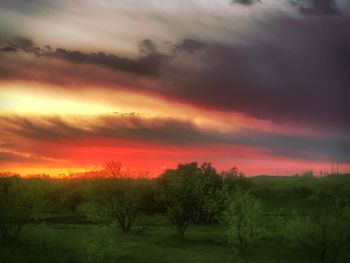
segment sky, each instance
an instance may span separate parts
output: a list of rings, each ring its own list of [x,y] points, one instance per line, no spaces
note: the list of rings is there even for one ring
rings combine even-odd
[[[248,175],[287,175],[312,170],[316,173],[331,171],[331,163],[337,164],[341,172],[350,172],[350,85],[350,0],[111,0],[1,0],[0,8],[0,172],[10,171],[25,174],[47,173],[53,175],[87,171],[114,159],[132,170],[148,171],[152,177],[183,162],[211,162],[219,171],[235,166]]]

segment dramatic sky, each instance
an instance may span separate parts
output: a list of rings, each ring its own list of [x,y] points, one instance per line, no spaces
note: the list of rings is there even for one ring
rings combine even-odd
[[[64,0],[0,0],[0,171],[12,171],[24,174],[43,173],[57,174],[91,169],[110,160],[119,161],[132,169],[147,170],[154,176],[180,162],[197,161],[211,161],[219,170],[235,166],[249,175],[264,174],[277,174],[286,175],[311,169],[317,173],[321,170],[330,170],[331,163],[338,163],[341,171],[350,171],[350,0]]]

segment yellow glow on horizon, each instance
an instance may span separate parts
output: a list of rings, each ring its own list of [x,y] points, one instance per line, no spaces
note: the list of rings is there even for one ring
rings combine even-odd
[[[236,131],[248,123],[245,116],[243,116],[238,113],[225,113],[212,111],[199,108],[175,101],[169,101],[164,98],[129,90],[125,87],[121,87],[113,90],[96,87],[88,87],[77,89],[73,89],[61,88],[57,86],[37,83],[10,83],[2,82],[0,85],[0,114],[43,115],[80,115],[84,116],[110,114],[115,113],[124,114],[133,113],[140,114],[140,118],[169,118],[181,121],[189,121],[200,128],[222,132],[231,132]]]
[[[0,109],[0,113],[15,113],[38,114],[70,114],[68,113],[77,114],[94,114],[109,113],[120,109],[113,108],[103,105],[96,103],[92,104],[84,102],[61,98],[56,98],[43,95],[42,96],[38,96],[27,94],[13,90],[0,90],[0,102],[1,100]]]
[[[2,168],[0,172],[11,172],[20,174],[21,176],[36,175],[43,175],[41,174],[49,175],[53,177],[63,176],[67,176],[70,174],[77,173],[86,172],[93,169],[95,167],[48,167],[37,165],[39,166],[22,167],[24,166],[18,167],[13,165],[7,168],[6,170],[6,167]]]

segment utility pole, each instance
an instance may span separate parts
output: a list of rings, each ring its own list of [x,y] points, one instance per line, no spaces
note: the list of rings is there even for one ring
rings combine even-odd
[[[337,175],[339,175],[339,166],[337,162]]]
[[[331,164],[331,173],[333,176],[333,161]]]

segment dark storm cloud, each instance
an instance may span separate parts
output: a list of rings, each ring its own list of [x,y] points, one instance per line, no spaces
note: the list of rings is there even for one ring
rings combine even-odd
[[[298,7],[299,11],[303,14],[324,15],[338,14],[339,10],[337,7],[335,0],[290,0],[291,4]]]
[[[135,60],[131,59],[103,53],[104,52],[86,54],[79,51],[71,51],[59,48],[53,52],[45,53],[46,56],[51,57],[57,58],[76,63],[86,63],[98,65],[112,69],[119,70],[136,73],[144,75],[157,75],[158,73],[161,62],[164,57],[162,55],[154,53],[150,53],[145,56]]]
[[[23,38],[16,38],[10,41],[0,40],[0,44],[6,45],[1,51],[8,51],[11,49],[15,50],[19,49],[27,53],[31,53],[38,57],[42,57],[55,58],[74,63],[83,64],[91,64],[100,66],[115,70],[130,72],[144,75],[157,76],[161,63],[167,56],[158,53],[150,40],[146,40],[142,42],[141,49],[142,54],[139,58],[133,59],[125,57],[122,57],[110,54],[105,54],[104,52],[92,53],[86,53],[79,51],[75,51],[59,48],[52,50],[50,46],[46,46],[42,48],[36,45],[31,39]]]
[[[336,4],[335,0],[279,0],[282,2],[284,1],[291,5],[299,10],[301,14],[308,15],[329,15],[336,14],[340,11],[339,10]],[[234,4],[238,4],[246,6],[251,6],[255,4],[260,3],[263,1],[261,0],[232,0],[231,3]]]
[[[198,105],[228,111],[232,110],[242,112],[254,117],[282,122],[307,123],[321,127],[329,127],[350,128],[350,109],[347,101],[350,96],[349,84],[350,80],[350,19],[346,17],[317,17],[294,18],[280,17],[262,28],[247,45],[233,45],[209,43],[205,51],[192,58],[202,67],[193,67],[190,62],[188,68],[182,63],[170,63],[164,68],[162,78],[173,88],[161,91],[171,97],[176,97]]]
[[[207,44],[201,41],[190,39],[185,39],[175,44],[173,48],[173,51],[178,52],[186,52],[190,54],[193,54],[199,51],[203,50],[207,48]]]
[[[139,50],[141,54],[145,54],[145,55],[154,53],[158,52],[158,49],[156,45],[152,40],[148,39],[144,39],[139,45]]]
[[[14,46],[20,48],[24,50],[29,50],[33,49],[35,44],[34,44],[33,40],[32,40],[28,38],[18,37],[13,39],[13,42],[9,42]]]
[[[313,160],[332,160],[342,162],[350,162],[349,156],[350,144],[350,140],[349,136],[339,134],[327,136],[306,136],[274,133],[270,133],[252,129],[244,129],[236,132],[228,133],[222,133],[203,129],[188,121],[183,121],[166,118],[150,118],[145,119],[134,114],[126,114],[120,115],[117,114],[113,115],[104,115],[93,118],[79,117],[75,117],[74,120],[61,117],[38,117],[30,119],[18,116],[4,116],[0,117],[0,127],[5,132],[17,136],[44,141],[54,141],[59,142],[63,140],[71,139],[75,141],[79,139],[90,138],[89,142],[93,143],[95,138],[105,138],[142,141],[170,145],[183,145],[190,146],[197,145],[220,144],[236,146],[244,146],[261,148],[268,154],[300,159],[305,158]]]
[[[11,46],[8,46],[0,48],[0,51],[7,52],[16,52],[17,50],[17,49]]]
[[[261,2],[260,0],[232,0],[232,3],[235,4],[247,5],[248,6]]]
[[[278,15],[263,23],[257,24],[254,33],[243,43],[216,43],[187,38],[171,45],[170,51],[164,54],[160,53],[152,40],[147,39],[140,43],[140,58],[127,58],[102,52],[87,53],[59,48],[38,47],[29,41],[24,46],[23,41],[11,41],[12,47],[39,56],[34,62],[21,61],[18,53],[0,52],[0,78],[5,79],[15,78],[63,84],[70,87],[80,85],[100,85],[112,88],[118,88],[122,85],[130,87],[134,90],[159,95],[166,98],[221,111],[238,111],[253,117],[278,122],[309,125],[317,129],[331,128],[350,130],[348,99],[350,95],[350,17],[345,13],[341,15],[329,16],[295,16]],[[59,60],[67,63],[59,66],[54,60]],[[89,67],[89,65],[107,69],[104,71]],[[137,77],[122,73],[137,73]]]
[[[23,52],[0,52],[0,81],[14,81],[18,80],[39,83],[45,83],[60,86],[65,89],[78,89],[84,87],[103,87],[112,89],[121,87],[125,89],[135,89],[136,91],[142,89],[145,85],[143,82],[143,78],[135,77],[135,74],[129,74],[125,71],[115,70],[108,70],[107,68],[92,64],[74,63],[67,62],[61,59],[56,59],[40,56],[38,56],[33,59],[23,58]],[[25,55],[28,56],[27,52]]]

